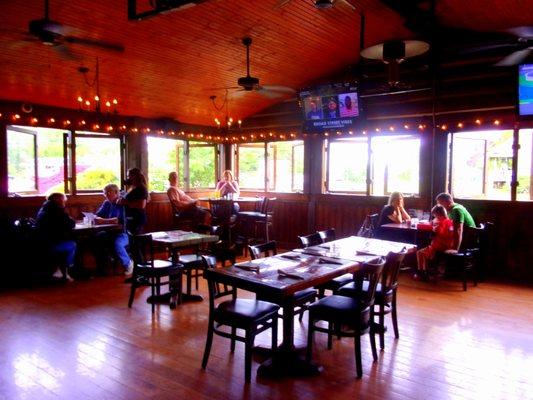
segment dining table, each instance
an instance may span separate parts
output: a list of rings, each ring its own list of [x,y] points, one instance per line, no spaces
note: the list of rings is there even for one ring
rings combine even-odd
[[[388,223],[380,226],[378,235],[380,238],[398,241],[406,241],[410,243],[416,244],[420,247],[424,247],[429,244],[430,239],[432,232],[432,228],[429,221],[422,221],[416,222],[409,221],[401,223]]]
[[[173,264],[176,265],[180,262],[180,250],[193,248],[197,253],[200,245],[216,242],[220,239],[217,235],[202,234],[194,232],[179,230],[172,230],[170,231],[160,231],[148,233],[152,236],[153,243],[162,246],[169,250]],[[191,282],[187,279],[187,284],[186,293],[181,294],[178,300],[178,304],[188,301],[202,301],[203,297],[199,295],[191,294]],[[170,301],[170,292],[153,298],[149,296],[149,301],[154,301],[166,303]]]
[[[365,263],[386,255],[391,251],[398,252],[403,250],[412,251],[416,250],[415,245],[354,237],[349,237],[328,243],[327,247],[315,246],[308,249],[299,249],[269,257],[235,264],[230,267],[206,270],[206,274],[218,282],[249,291],[275,300],[283,309],[283,340],[277,351],[271,355],[258,369],[258,375],[265,377],[311,376],[321,373],[322,367],[301,357],[294,343],[294,294],[301,290],[317,286],[347,273],[354,273]],[[332,244],[334,251],[330,250]]]

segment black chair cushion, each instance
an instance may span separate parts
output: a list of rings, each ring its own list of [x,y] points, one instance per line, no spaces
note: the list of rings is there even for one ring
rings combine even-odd
[[[164,260],[154,260],[154,268],[149,264],[138,264],[137,267],[139,269],[139,273],[145,276],[153,276],[153,277],[169,275],[176,274],[180,271],[181,265],[173,266],[172,262]]]
[[[277,317],[277,313],[280,307],[272,303],[257,300],[247,299],[237,299],[235,300],[230,300],[220,303],[215,310],[215,321],[226,325],[247,326],[258,320],[273,314]]]
[[[357,312],[359,299],[351,297],[337,295],[333,295],[322,298],[309,306],[309,310],[314,320],[337,321],[349,324],[357,323],[358,319]],[[359,316],[359,323],[363,326],[367,325],[369,321],[370,312],[368,307],[363,310]]]
[[[252,218],[257,219],[266,218],[266,214],[260,212],[252,211],[243,211],[236,214],[240,217],[247,218]]]
[[[293,295],[295,300],[295,302],[304,301],[302,300],[307,299],[314,300],[316,297],[316,290],[312,288],[308,288],[297,292]]]

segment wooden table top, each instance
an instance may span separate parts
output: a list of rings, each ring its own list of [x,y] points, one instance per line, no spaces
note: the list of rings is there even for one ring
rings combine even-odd
[[[178,230],[171,231],[166,231],[152,232],[148,234],[152,235],[154,243],[162,244],[169,247],[183,247],[194,246],[199,244],[215,242],[219,240],[218,236],[214,235],[209,235],[186,231]]]
[[[98,224],[92,225],[84,224],[81,222],[76,222],[74,229],[75,232],[87,232],[92,231],[113,230],[117,230],[122,229],[122,225],[120,224]]]
[[[207,202],[223,202],[227,201],[238,202],[256,202],[260,200],[260,198],[254,197],[241,197],[230,199],[224,198],[204,197],[200,197],[196,200]]]
[[[417,225],[420,223],[425,224],[429,224],[429,221],[420,221],[416,224],[406,223],[392,223],[384,224],[379,228],[386,228],[395,229],[408,230],[415,231],[420,230]]]
[[[291,295],[298,291],[329,281],[338,276],[355,271],[363,263],[373,260],[377,256],[363,255],[359,256],[355,259],[350,260],[313,256],[292,251],[274,256],[236,264],[230,267],[208,270],[207,274],[216,274],[216,281],[225,282],[256,293],[268,293],[282,297]]]

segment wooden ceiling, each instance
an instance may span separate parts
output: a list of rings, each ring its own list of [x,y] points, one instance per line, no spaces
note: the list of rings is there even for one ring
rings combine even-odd
[[[127,0],[50,0],[50,19],[72,28],[71,35],[122,43],[126,50],[122,54],[76,44],[68,45],[77,59],[67,60],[55,49],[35,41],[27,41],[28,21],[43,18],[43,0],[2,1],[0,11],[0,98],[71,108],[77,107],[76,98],[92,93],[77,70],[81,64],[90,68],[89,79],[94,76],[96,56],[100,61],[100,93],[102,98],[118,97],[120,113],[154,118],[167,117],[188,123],[212,125],[214,117],[220,117],[208,97],[216,94],[221,101],[225,90],[210,90],[217,87],[235,86],[237,79],[245,74],[245,51],[240,39],[247,34],[253,38],[251,53],[251,74],[267,85],[281,85],[298,89],[341,70],[359,60],[359,14],[341,3],[328,10],[317,10],[310,0],[293,0],[282,8],[276,7],[280,0],[211,0],[188,9],[172,12],[141,21],[127,21]],[[438,2],[439,21],[448,26],[480,30],[492,30],[530,24],[533,19],[533,12],[524,0],[443,0]],[[410,38],[414,35],[404,27],[402,17],[378,0],[349,0],[352,4],[365,13],[367,24],[365,43],[371,45],[395,38]],[[229,114],[237,118],[246,118],[284,98],[273,99],[249,92],[230,95]],[[146,6],[149,0],[137,0]]]

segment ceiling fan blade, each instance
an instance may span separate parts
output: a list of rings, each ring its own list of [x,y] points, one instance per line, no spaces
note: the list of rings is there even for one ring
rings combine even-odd
[[[528,48],[522,50],[516,51],[507,56],[494,65],[497,66],[512,66],[517,65],[521,63],[531,54],[532,50]]]
[[[59,45],[51,47],[59,54],[62,59],[69,61],[77,61],[81,60],[81,57],[80,57],[69,49],[67,46],[61,44]]]
[[[255,91],[255,92],[264,97],[273,99],[276,98],[282,97],[284,94],[279,92],[262,89],[259,89]]]
[[[356,11],[356,7],[347,0],[336,0],[336,2],[344,4],[350,8],[354,11]]]
[[[456,52],[459,55],[465,55],[472,54],[489,51],[493,50],[506,49],[519,46],[516,42],[506,42],[489,44],[485,44],[473,45],[468,48],[464,48]]]
[[[289,87],[278,85],[263,85],[257,90],[265,90],[273,92],[288,93],[290,94],[295,93],[295,90]]]
[[[63,40],[68,43],[84,45],[96,47],[112,51],[120,52],[124,52],[124,46],[120,44],[116,43],[110,42],[94,39],[77,37],[73,36],[64,36]]]
[[[506,30],[506,32],[508,32],[518,37],[527,38],[533,38],[533,26],[520,26],[518,27],[514,27]]]

